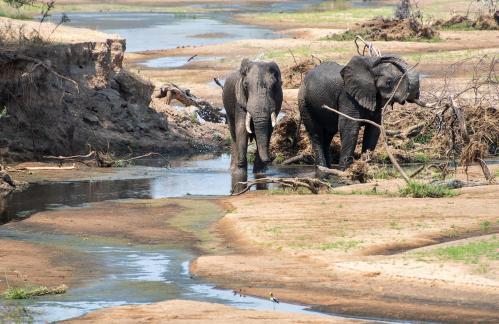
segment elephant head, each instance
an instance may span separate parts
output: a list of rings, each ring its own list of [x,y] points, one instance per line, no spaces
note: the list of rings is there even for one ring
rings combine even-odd
[[[409,70],[407,63],[397,56],[368,57],[360,56],[354,56],[346,66],[342,69],[341,74],[344,82],[345,90],[361,106],[368,110],[373,111],[382,107],[392,98],[392,103],[396,102],[400,104],[405,104],[405,102],[418,102],[420,93],[419,86],[419,73]]]
[[[269,152],[269,143],[273,127],[276,125],[276,118],[281,108],[283,97],[281,75],[279,68],[275,62],[254,62],[244,59],[239,70],[240,78],[236,86],[236,97],[238,105],[245,111],[246,115],[245,121],[246,131],[250,134],[250,138],[255,138],[260,159],[264,163],[270,163]]]

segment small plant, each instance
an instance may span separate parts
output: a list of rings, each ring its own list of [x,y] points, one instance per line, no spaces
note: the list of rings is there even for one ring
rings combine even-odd
[[[345,251],[343,252],[348,252],[349,250],[358,246],[363,241],[357,241],[353,240],[351,241],[340,241],[328,243],[324,243],[320,244],[319,249],[324,250],[337,249]]]
[[[419,163],[425,164],[429,162],[430,160],[429,156],[425,153],[421,152],[417,152],[414,156],[414,162]]]
[[[13,287],[7,288],[3,295],[5,299],[10,300],[28,299],[36,296],[53,295],[63,294],[67,291],[68,287],[64,284],[53,288],[48,288],[44,286],[35,287],[31,288]]]
[[[285,158],[283,154],[281,153],[277,153],[275,158],[274,161],[277,164],[283,164],[281,163],[285,161]]]
[[[0,119],[4,118],[8,118],[9,116],[7,110],[8,109],[4,106],[2,110],[0,112]]]
[[[488,232],[489,231],[491,226],[491,222],[487,220],[480,223],[481,230],[484,232]]]
[[[3,295],[5,299],[9,300],[28,299],[29,297],[28,291],[24,288],[16,287],[10,287],[5,290],[5,291]]]
[[[457,195],[456,191],[451,189],[444,185],[437,185],[417,182],[412,180],[406,187],[400,190],[400,195],[404,197],[423,198],[431,198],[452,197]]]

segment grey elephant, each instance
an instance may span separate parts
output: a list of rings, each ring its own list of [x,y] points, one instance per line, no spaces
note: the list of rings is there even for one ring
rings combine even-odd
[[[248,141],[255,139],[257,148],[252,172],[257,173],[263,171],[265,167],[271,160],[269,154],[269,146],[271,135],[281,108],[283,98],[281,74],[278,65],[273,62],[254,62],[244,59],[239,69],[229,75],[226,79],[223,91],[223,100],[232,141],[231,151],[232,155],[231,162],[232,180],[232,191],[237,192],[244,188],[237,183],[247,180],[247,155]]]
[[[362,144],[362,152],[373,151],[377,144],[380,133],[379,129],[369,124],[363,125],[321,107],[326,105],[354,118],[371,120],[379,124],[382,116],[382,109],[392,97],[391,105],[395,102],[402,104],[409,102],[419,102],[419,74],[409,69],[407,63],[397,56],[386,56],[376,57],[354,56],[345,67],[334,62],[326,62],[309,71],[301,85],[298,96],[299,109],[306,129],[312,143],[317,165],[331,168],[331,160],[330,143],[339,129],[341,139],[340,168],[344,169],[352,163],[360,127],[365,126]]]

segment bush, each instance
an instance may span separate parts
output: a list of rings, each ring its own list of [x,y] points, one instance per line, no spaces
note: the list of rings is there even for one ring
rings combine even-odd
[[[423,198],[431,198],[452,197],[457,195],[456,191],[451,189],[444,185],[436,185],[412,181],[404,188],[400,190],[400,195],[404,197]]]

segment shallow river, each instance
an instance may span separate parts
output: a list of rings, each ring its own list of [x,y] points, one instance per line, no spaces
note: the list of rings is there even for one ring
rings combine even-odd
[[[197,255],[189,249],[135,244],[131,245],[112,240],[96,239],[88,240],[79,236],[46,233],[26,232],[0,227],[0,238],[11,239],[43,244],[57,248],[62,246],[78,252],[85,253],[102,275],[96,279],[71,289],[65,294],[58,296],[47,296],[21,302],[32,312],[35,323],[51,322],[80,316],[93,310],[120,305],[150,303],[173,299],[185,299],[219,303],[246,309],[274,310],[274,305],[266,299],[235,295],[231,291],[218,289],[208,283],[191,276],[188,269],[189,262]],[[188,197],[228,195],[231,183],[229,168],[230,159],[227,154],[213,159],[187,162],[170,169],[139,166],[116,170],[111,174],[95,178],[90,181],[86,180],[34,184],[25,191],[8,196],[2,217],[17,220],[39,211],[51,209],[69,208],[73,206],[86,207],[92,202],[111,200],[174,197]],[[270,176],[309,176],[313,174],[313,167],[303,166],[289,166],[285,167],[272,167],[266,172]],[[280,303],[274,311],[308,313],[315,313],[303,305]],[[212,219],[223,215],[205,215]],[[369,319],[381,322],[387,322],[379,319]],[[333,314],[322,314],[326,316],[337,316]]]

